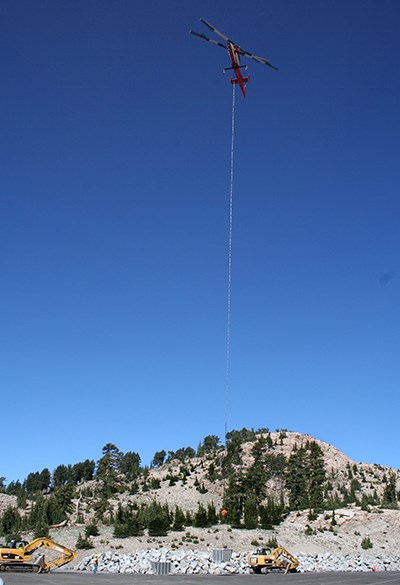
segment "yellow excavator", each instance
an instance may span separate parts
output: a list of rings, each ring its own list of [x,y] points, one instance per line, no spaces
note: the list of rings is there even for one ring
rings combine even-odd
[[[0,545],[0,572],[9,571],[45,573],[51,570],[62,566],[76,559],[77,553],[47,538],[37,538],[30,542],[23,540],[12,540],[8,542],[6,546]],[[32,556],[36,551],[42,547],[52,552],[48,559],[43,553],[34,560]]]
[[[273,550],[269,548],[258,548],[255,553],[248,555],[247,560],[250,567],[254,573],[271,572],[269,571],[289,573],[297,572],[297,569],[300,564],[297,558],[282,547],[278,547]]]

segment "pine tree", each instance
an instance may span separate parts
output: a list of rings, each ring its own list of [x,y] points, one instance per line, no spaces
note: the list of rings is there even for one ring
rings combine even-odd
[[[215,507],[213,503],[212,504],[208,504],[207,509],[207,520],[208,526],[212,526],[218,522],[218,519]]]
[[[201,528],[207,527],[209,525],[208,523],[207,512],[203,505],[199,503],[198,508],[194,515],[193,520],[193,526]]]
[[[148,507],[146,512],[147,526],[149,536],[166,536],[170,527],[171,521],[168,506],[166,505],[163,506],[158,503],[154,501]]]
[[[218,475],[215,468],[215,464],[212,462],[211,462],[208,468],[207,474],[206,476],[209,481],[213,482],[217,479]]]
[[[228,512],[224,518],[224,522],[229,524],[233,527],[238,528],[240,527],[243,510],[245,490],[244,485],[244,478],[240,474],[236,477],[232,474],[229,479],[228,486],[224,496],[223,506]]]
[[[151,467],[158,467],[162,465],[163,465],[166,456],[166,452],[165,450],[161,450],[161,451],[156,452],[153,457],[151,464]]]
[[[5,536],[7,540],[11,538],[12,535],[16,534],[20,531],[22,523],[21,517],[18,511],[15,507],[8,506],[1,517],[0,522],[0,528],[1,534]]]
[[[93,522],[92,522],[85,526],[85,535],[87,538],[91,536],[97,536],[100,534],[97,525]]]
[[[257,528],[258,524],[258,509],[256,497],[252,493],[246,497],[244,508],[244,527],[247,529],[253,529]]]
[[[217,450],[219,445],[220,440],[218,436],[214,435],[207,435],[203,440],[198,447],[197,452],[197,456],[200,457],[206,454],[211,453]]]
[[[268,498],[266,505],[260,507],[260,524],[261,528],[269,530],[278,525],[282,522],[282,515],[284,511],[284,507],[283,494],[281,494],[281,498],[279,503],[274,502],[273,498]]]
[[[71,513],[73,509],[73,505],[72,501],[74,497],[75,493],[75,489],[71,483],[59,487],[56,491],[54,495],[59,513],[61,514],[62,518],[60,522],[65,519],[67,515]]]
[[[184,528],[186,524],[186,518],[185,514],[179,506],[176,506],[175,508],[173,525],[172,526],[172,530],[175,531],[182,531]]]
[[[43,508],[42,510],[36,521],[34,533],[34,538],[48,538],[49,536],[49,526],[45,511]]]
[[[299,510],[308,508],[317,511],[322,509],[324,504],[324,485],[326,478],[324,459],[322,450],[316,442],[308,440],[305,447],[293,449],[287,465],[286,476],[286,485],[289,491],[289,508]]]
[[[307,490],[308,486],[306,450],[302,447],[293,451],[288,461],[286,476],[286,485],[289,491],[289,507],[293,510],[297,510],[306,509],[308,506],[308,494]]]
[[[398,506],[397,502],[396,479],[396,475],[392,473],[387,481],[384,491],[382,501],[382,507],[387,508],[392,508],[396,509]]]
[[[265,498],[266,492],[266,483],[268,479],[268,474],[264,466],[261,461],[260,462],[256,462],[249,468],[245,477],[245,488],[246,494],[252,494],[255,498],[257,505]]]
[[[309,507],[316,511],[323,509],[323,503],[324,499],[323,494],[323,487],[326,477],[324,457],[321,447],[315,442],[311,442],[309,447],[308,464],[308,483]]]
[[[82,537],[82,534],[79,532],[77,540],[76,545],[75,545],[77,549],[88,549],[93,548],[93,546],[89,539],[86,537]]]
[[[140,467],[141,459],[138,453],[132,452],[126,452],[122,457],[119,463],[119,471],[126,476],[127,481],[132,481],[136,480],[140,472]]]
[[[109,498],[116,490],[116,479],[120,463],[123,455],[115,445],[111,443],[107,443],[102,449],[103,455],[99,461],[96,473],[96,477],[101,481],[101,486],[100,490],[101,494],[104,498]]]

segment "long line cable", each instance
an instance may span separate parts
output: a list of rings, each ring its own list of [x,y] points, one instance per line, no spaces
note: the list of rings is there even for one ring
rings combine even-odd
[[[230,348],[231,326],[231,291],[232,269],[232,236],[233,214],[233,191],[234,169],[234,146],[235,124],[235,84],[232,84],[232,110],[231,127],[232,125],[231,138],[230,167],[230,181],[229,204],[229,226],[228,249],[228,279],[227,302],[227,325],[226,348],[226,366],[225,389],[225,446],[226,444],[228,417],[229,393],[230,369]]]

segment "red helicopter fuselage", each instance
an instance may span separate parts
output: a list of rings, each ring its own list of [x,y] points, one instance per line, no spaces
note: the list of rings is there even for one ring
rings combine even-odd
[[[228,40],[227,45],[228,53],[229,53],[232,65],[232,69],[235,75],[235,78],[231,78],[230,80],[232,84],[239,84],[244,97],[246,94],[246,87],[245,83],[249,82],[250,78],[249,76],[243,77],[240,69],[244,67],[240,65],[240,48],[232,42]],[[244,68],[247,70],[247,67]]]

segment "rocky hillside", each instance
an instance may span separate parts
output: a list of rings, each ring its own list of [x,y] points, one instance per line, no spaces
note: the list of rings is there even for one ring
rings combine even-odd
[[[255,546],[276,542],[295,553],[332,554],[359,553],[370,546],[372,553],[390,553],[400,549],[400,512],[397,508],[400,484],[400,471],[378,465],[354,462],[333,446],[307,435],[284,431],[246,434],[242,431],[232,437],[227,449],[217,446],[197,456],[170,457],[166,462],[140,472],[132,480],[117,472],[112,494],[104,501],[104,477],[80,482],[74,488],[72,502],[63,525],[49,529],[51,537],[75,549],[79,534],[83,535],[88,524],[96,523],[100,534],[88,538],[97,553],[116,550],[122,553],[160,547],[209,550],[216,548],[231,548],[238,552],[251,551]],[[150,536],[146,528],[135,536],[115,538],[115,523],[122,510],[138,510],[155,502],[167,506],[172,513],[178,507],[187,515],[182,527],[176,531],[171,524],[164,536]],[[215,521],[202,528],[189,523],[200,509],[211,508],[216,510]],[[17,508],[18,496],[0,494],[0,516],[6,509]],[[35,505],[34,500],[28,498],[18,514],[28,517]],[[224,524],[219,513],[223,507],[237,512]],[[271,504],[279,516],[278,520],[265,514]],[[304,488],[308,499],[313,492],[318,505],[311,505],[312,500],[304,499]],[[88,553],[80,550],[76,564]],[[34,534],[24,531],[28,539]],[[51,492],[42,498],[51,498]]]
[[[400,471],[374,464],[356,463],[333,446],[308,435],[292,432],[280,432],[258,435],[265,438],[268,436],[273,445],[265,447],[265,453],[273,457],[283,455],[287,461],[295,450],[303,447],[312,442],[316,443],[322,450],[326,474],[325,489],[332,496],[348,493],[353,493],[360,501],[363,495],[372,497],[376,492],[377,500],[382,499],[389,478],[394,476],[396,480],[396,491],[400,491]],[[195,457],[184,463],[174,459],[156,469],[150,469],[146,482],[150,485],[152,479],[160,481],[160,487],[136,494],[134,499],[139,502],[148,502],[154,499],[173,506],[178,505],[189,511],[195,511],[200,503],[206,506],[213,502],[217,509],[222,508],[224,492],[227,486],[227,478],[221,478],[215,472],[215,479],[210,479],[210,468],[220,470],[227,452],[222,449],[199,458]],[[242,474],[246,473],[256,462],[253,452],[255,441],[240,444],[240,462],[233,465],[234,469]],[[266,496],[276,497],[282,489],[287,502],[288,492],[281,477],[274,476],[266,481]],[[171,481],[171,477],[176,478],[176,483]]]

